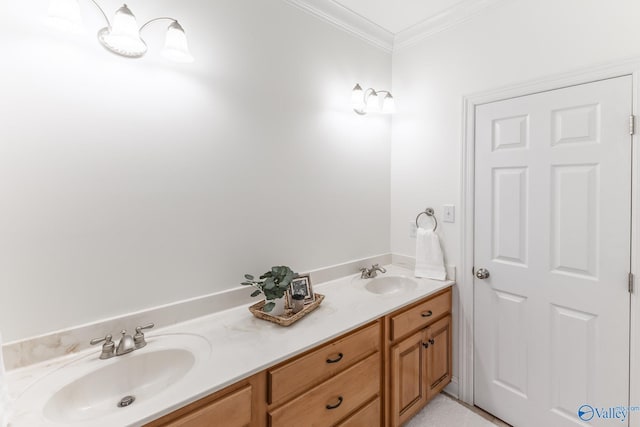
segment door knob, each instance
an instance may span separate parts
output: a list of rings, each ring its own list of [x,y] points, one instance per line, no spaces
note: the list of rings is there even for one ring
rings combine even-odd
[[[490,277],[490,273],[487,269],[481,268],[476,271],[476,274],[475,274],[478,279],[482,279],[482,280],[486,279]]]

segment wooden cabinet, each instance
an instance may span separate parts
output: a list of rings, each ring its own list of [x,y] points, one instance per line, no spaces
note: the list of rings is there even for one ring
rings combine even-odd
[[[380,321],[375,323],[320,347],[292,360],[268,370],[267,373],[269,385],[268,394],[268,403],[274,406],[299,395],[305,391],[342,371],[356,362],[372,354],[380,352],[381,346],[381,330]]]
[[[446,385],[450,383],[452,376],[452,355],[451,316],[448,315],[427,328],[426,333],[427,342],[429,346],[426,350],[426,360],[427,366],[426,368],[427,396],[428,401],[443,390]]]
[[[380,393],[380,353],[375,353],[357,364],[304,393],[276,409],[269,409],[269,425],[273,427],[332,426],[344,419]],[[376,419],[380,421],[380,413]]]
[[[401,309],[399,312],[393,313],[389,316],[391,320],[391,330],[390,339],[395,342],[408,334],[424,327],[432,323],[436,320],[451,312],[451,292],[449,288],[447,291],[439,293],[406,309]]]
[[[269,386],[268,426],[273,427],[290,427],[303,425],[312,427],[334,426],[340,423],[346,426],[370,425],[379,425],[381,418],[380,406],[382,357],[381,348],[381,320],[376,322],[344,337],[322,346],[292,360],[268,370]]]
[[[147,427],[206,427],[218,425],[228,427],[282,427],[297,426],[322,427],[326,426],[347,427],[400,426],[423,407],[451,381],[451,288],[447,288],[345,335],[280,364],[150,423]]]
[[[416,412],[411,408],[421,408],[427,403],[427,395],[425,386],[427,379],[426,362],[425,364],[424,332],[421,331],[405,339],[391,348],[391,385],[390,396],[393,419],[391,425],[401,425]]]
[[[212,421],[224,419],[227,426],[240,427],[248,426],[251,422],[251,411],[246,409],[251,408],[252,394],[251,386],[247,385],[241,389],[217,400],[209,404],[196,409],[180,418],[167,423],[166,426],[177,427],[204,427],[212,425]]]
[[[389,328],[388,410],[387,423],[393,427],[400,426],[421,409],[451,381],[452,356],[451,349],[451,290],[447,290],[399,312],[389,315],[387,324]]]
[[[264,372],[235,384],[150,423],[145,427],[210,427],[216,425],[223,425],[227,427],[245,427],[250,426],[263,427],[265,423],[264,411],[266,406],[265,401],[266,377]]]
[[[336,426],[339,427],[372,427],[380,424],[381,418],[380,419],[381,412],[380,397],[377,397],[368,403],[344,421]]]

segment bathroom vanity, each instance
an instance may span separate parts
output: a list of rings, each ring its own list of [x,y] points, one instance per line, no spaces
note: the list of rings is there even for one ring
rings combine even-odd
[[[326,298],[317,310],[289,327],[283,327],[253,317],[245,304],[169,326],[160,326],[166,321],[157,312],[151,320],[160,325],[146,335],[148,345],[131,353],[101,361],[99,349],[94,348],[10,372],[9,387],[16,404],[11,427],[50,427],[80,423],[84,427],[100,427],[105,425],[161,427],[239,426],[278,427],[309,425],[320,426],[399,426],[419,410],[451,381],[451,307],[453,283],[413,278],[412,270],[388,264],[387,273],[371,279],[361,279],[359,273],[315,285]],[[132,396],[136,399],[130,406],[119,409],[115,403]],[[112,328],[106,325],[99,332],[109,333]]]
[[[201,400],[150,423],[147,427],[201,427],[221,424],[227,427],[259,426],[296,427],[301,425],[336,426],[400,426],[422,408],[451,381],[451,287],[438,292],[380,318],[367,325],[270,368]]]

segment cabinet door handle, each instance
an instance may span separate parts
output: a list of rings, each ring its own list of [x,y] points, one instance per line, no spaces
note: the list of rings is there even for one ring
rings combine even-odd
[[[431,310],[426,311],[428,312],[423,312],[421,315],[421,316],[426,318],[427,317],[431,317],[433,313]]]
[[[425,349],[429,347],[429,342],[423,342],[422,345]]]
[[[337,408],[341,405],[343,401],[343,397],[341,396],[339,396],[338,399],[338,403],[334,405],[326,405],[326,409],[328,410],[332,410]]]
[[[433,338],[428,340],[429,344],[433,345],[435,344],[435,340]]]
[[[330,364],[340,362],[344,356],[343,353],[339,353],[337,358],[335,359],[328,359],[327,358],[326,363]]]

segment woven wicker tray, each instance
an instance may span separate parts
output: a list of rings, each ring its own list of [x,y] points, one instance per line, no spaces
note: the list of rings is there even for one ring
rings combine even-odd
[[[276,316],[263,312],[262,309],[265,304],[264,300],[257,303],[248,308],[255,317],[275,323],[282,326],[288,326],[294,323],[317,308],[318,308],[324,299],[324,295],[315,293],[315,301],[305,306],[304,309],[299,312],[294,314],[292,310],[288,308],[285,311],[284,315],[280,316]]]

